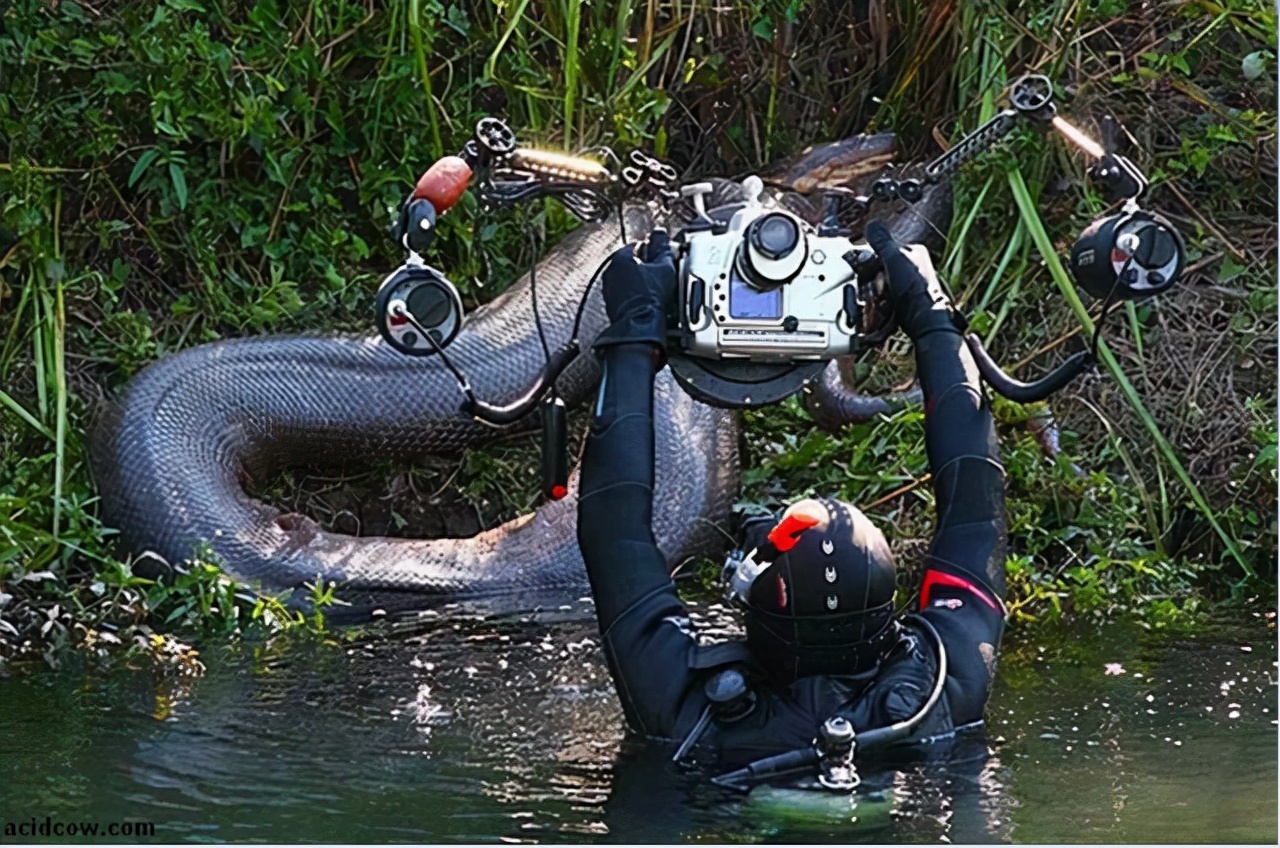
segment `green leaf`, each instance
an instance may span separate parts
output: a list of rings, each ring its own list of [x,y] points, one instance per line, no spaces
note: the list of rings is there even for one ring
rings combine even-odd
[[[124,94],[131,94],[139,90],[140,86],[136,80],[119,72],[112,71],[104,74],[102,78],[104,82],[103,92],[107,95]]]
[[[1218,272],[1217,279],[1219,283],[1226,283],[1232,281],[1247,269],[1245,266],[1238,264],[1230,255],[1226,255]]]
[[[132,188],[138,181],[146,170],[154,161],[160,153],[159,148],[151,148],[146,151],[140,156],[129,177],[127,183],[128,187]]]
[[[248,225],[241,231],[240,242],[242,248],[251,248],[262,244],[269,229],[269,225],[265,222]]]
[[[92,42],[82,38],[71,39],[67,46],[72,54],[81,59],[92,60],[96,54],[98,45]]]
[[[445,19],[446,24],[461,35],[465,37],[468,33],[470,29],[470,24],[465,9],[460,5],[451,5],[448,9]]]
[[[1243,57],[1241,64],[1242,74],[1247,81],[1253,81],[1274,69],[1275,55],[1269,50],[1259,50],[1248,54]]]
[[[1224,124],[1216,124],[1207,127],[1205,132],[1206,138],[1222,141],[1233,142],[1239,142],[1240,138],[1231,126]]]
[[[774,25],[770,16],[765,15],[752,26],[752,32],[757,37],[770,42],[774,36]]]
[[[44,277],[47,282],[56,284],[65,280],[67,276],[66,271],[66,260],[62,257],[51,257],[46,259],[43,264],[44,270]]]
[[[168,168],[175,193],[180,208],[185,210],[188,199],[188,188],[185,176],[180,166],[176,163],[170,161]]]
[[[976,310],[969,319],[968,327],[970,331],[981,336],[986,334],[990,328],[993,320],[992,315],[984,310]]]

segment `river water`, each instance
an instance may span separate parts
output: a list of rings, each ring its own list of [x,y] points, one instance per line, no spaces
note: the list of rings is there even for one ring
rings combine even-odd
[[[203,651],[208,673],[194,680],[143,670],[47,673],[0,681],[0,818],[5,823],[153,823],[156,841],[495,842],[1132,842],[1277,843],[1277,663],[1274,618],[1255,615],[1190,637],[1166,636],[1122,623],[1014,630],[1008,635],[984,733],[966,738],[948,761],[869,772],[853,797],[757,790],[745,799],[711,787],[705,775],[671,766],[659,749],[627,741],[592,622],[439,621],[415,632],[345,645]],[[2,841],[61,841],[37,834]]]

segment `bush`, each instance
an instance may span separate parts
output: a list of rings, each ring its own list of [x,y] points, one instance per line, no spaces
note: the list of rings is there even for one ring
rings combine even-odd
[[[896,128],[909,155],[927,155],[933,135],[954,141],[1013,75],[1033,66],[1063,84],[1080,119],[1114,109],[1143,146],[1138,156],[1157,183],[1151,199],[1188,233],[1193,267],[1178,296],[1130,310],[1112,325],[1117,352],[1146,404],[1206,490],[1203,506],[1190,500],[1166,459],[1148,450],[1133,405],[1096,378],[1058,405],[1064,447],[1092,476],[1080,482],[1065,462],[1047,463],[1006,414],[1017,557],[1011,564],[1024,610],[1046,609],[1062,593],[1085,605],[1199,591],[1219,598],[1251,570],[1275,579],[1275,393],[1274,12],[1251,3],[936,4],[766,0],[740,4],[543,2],[186,0],[99,2],[17,0],[0,9],[0,316],[0,624],[6,657],[26,640],[38,646],[69,609],[91,618],[96,607],[71,602],[127,567],[113,556],[110,530],[98,523],[84,440],[97,404],[148,362],[180,348],[227,336],[319,329],[368,332],[372,287],[399,258],[384,228],[413,180],[436,156],[458,149],[478,117],[497,111],[543,145],[646,147],[694,174],[741,172],[818,140],[869,128]],[[1055,297],[1025,221],[1014,216],[1008,169],[1024,173],[1057,250],[1103,208],[1062,146],[1026,133],[961,178],[951,247],[938,262],[1004,362],[1028,356],[1035,370],[1069,349],[1074,322]],[[838,438],[812,434],[795,409],[753,416],[747,501],[832,486],[873,502],[922,474],[920,432],[908,413],[893,426],[869,425]],[[534,246],[503,218],[480,214],[472,201],[442,222],[438,259],[473,303],[492,298],[531,260]],[[922,485],[890,499],[882,518],[907,534],[927,532],[929,493]],[[196,577],[178,594],[198,601],[169,624],[227,614],[227,605],[202,606],[213,586]],[[532,228],[552,240],[571,225],[552,205],[532,212]],[[870,386],[900,372],[902,353],[863,364]],[[1224,561],[1222,538],[1235,539],[1238,556]]]

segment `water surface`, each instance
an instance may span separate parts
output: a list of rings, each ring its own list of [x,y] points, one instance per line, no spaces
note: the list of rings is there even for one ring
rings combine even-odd
[[[156,841],[523,842],[553,841],[1120,842],[1277,842],[1277,641],[1265,618],[1255,617],[1192,637],[1161,636],[1131,625],[1073,626],[1010,634],[988,712],[987,733],[964,739],[950,761],[869,773],[853,798],[756,792],[745,801],[709,786],[704,775],[669,765],[663,751],[627,741],[592,622],[439,622],[411,636],[375,639],[338,649],[312,646],[281,652],[204,648],[207,674],[195,681],[144,670],[51,673],[0,681],[0,819],[155,823]]]

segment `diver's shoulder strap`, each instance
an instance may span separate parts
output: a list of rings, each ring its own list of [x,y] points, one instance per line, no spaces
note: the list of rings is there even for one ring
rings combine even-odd
[[[750,665],[750,654],[745,643],[734,641],[707,645],[698,645],[689,653],[688,668],[695,670],[707,670],[729,665],[739,664]]]

